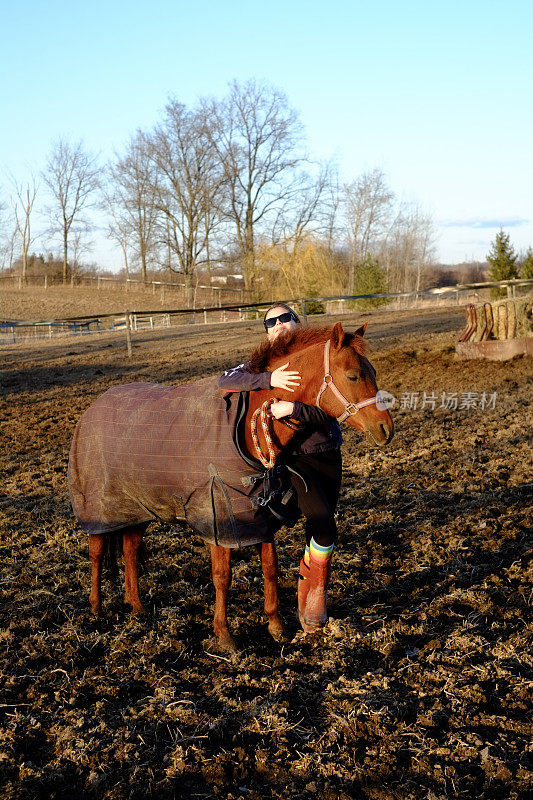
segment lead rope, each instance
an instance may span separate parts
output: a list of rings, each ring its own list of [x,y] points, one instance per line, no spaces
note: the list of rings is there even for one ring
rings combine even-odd
[[[275,465],[276,455],[269,427],[269,418],[267,414],[268,409],[274,400],[267,400],[261,406],[256,409],[251,419],[251,434],[258,458],[265,468],[270,469]],[[264,454],[261,448],[257,432],[257,420],[260,414],[263,433],[265,438],[268,451],[268,459]]]

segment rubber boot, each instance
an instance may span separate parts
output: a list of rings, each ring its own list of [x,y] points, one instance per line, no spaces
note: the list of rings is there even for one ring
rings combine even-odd
[[[307,598],[310,586],[310,569],[308,565],[302,557],[299,567],[298,582],[298,618],[304,630],[304,617]]]
[[[331,557],[324,559],[316,560],[310,554],[309,569],[309,578],[305,583],[309,582],[309,587],[307,587],[305,608],[303,613],[302,628],[307,631],[314,630],[325,625],[328,619],[327,608],[327,590],[329,581]]]

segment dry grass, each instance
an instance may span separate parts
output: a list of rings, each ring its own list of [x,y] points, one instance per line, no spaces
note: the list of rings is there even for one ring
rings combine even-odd
[[[495,409],[400,411],[394,415],[398,433],[387,450],[375,450],[348,430],[344,447],[344,481],[339,510],[339,545],[335,556],[330,599],[331,622],[321,634],[304,637],[294,619],[296,573],[303,537],[301,524],[279,535],[281,605],[289,636],[281,645],[270,640],[262,617],[260,568],[253,552],[236,556],[230,610],[233,631],[243,650],[240,660],[228,659],[216,651],[212,637],[212,590],[209,561],[201,540],[181,526],[154,525],[147,539],[152,555],[141,585],[149,614],[144,622],[129,618],[122,605],[120,588],[105,581],[106,608],[98,621],[88,614],[87,541],[72,519],[65,487],[66,459],[73,427],[84,408],[110,385],[136,379],[176,382],[211,374],[242,359],[262,335],[255,326],[164,338],[138,337],[131,361],[121,348],[77,340],[39,350],[19,345],[5,350],[1,427],[7,455],[1,463],[0,614],[0,796],[6,800],[81,799],[131,800],[188,798],[365,800],[526,799],[531,793],[531,637],[527,623],[531,608],[531,474],[526,425],[531,393],[530,364],[523,358],[505,364],[455,362],[450,333],[428,333],[439,320],[422,315],[372,318],[370,334],[381,384],[395,394],[418,391],[498,392]]]

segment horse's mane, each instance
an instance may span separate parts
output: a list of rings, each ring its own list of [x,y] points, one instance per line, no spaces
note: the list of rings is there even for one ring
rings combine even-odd
[[[291,331],[283,332],[274,340],[266,340],[252,353],[249,363],[250,370],[255,373],[265,372],[271,360],[280,357],[284,357],[317,343],[324,343],[331,337],[332,329],[328,327],[316,328],[307,328],[299,327]],[[366,351],[366,343],[361,335],[345,332],[344,345],[350,345],[359,355],[364,356]]]

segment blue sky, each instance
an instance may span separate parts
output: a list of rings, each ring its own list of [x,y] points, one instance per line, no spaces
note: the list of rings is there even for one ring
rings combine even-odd
[[[120,149],[137,128],[149,128],[158,120],[170,94],[189,105],[205,95],[223,96],[230,81],[257,78],[283,89],[304,123],[309,153],[316,159],[336,158],[345,181],[375,167],[382,169],[395,193],[404,201],[417,203],[436,221],[438,254],[445,263],[484,258],[498,228],[504,226],[517,250],[533,245],[533,59],[531,52],[533,5],[530,0],[439,2],[345,0],[268,2],[154,0],[141,6],[124,0],[93,0],[92,4],[62,0],[29,0],[21,4],[0,0],[0,197],[9,200],[8,171],[20,180],[41,169],[53,142],[61,136],[82,141],[105,160]],[[120,266],[120,257],[99,237],[93,255],[104,266]]]

